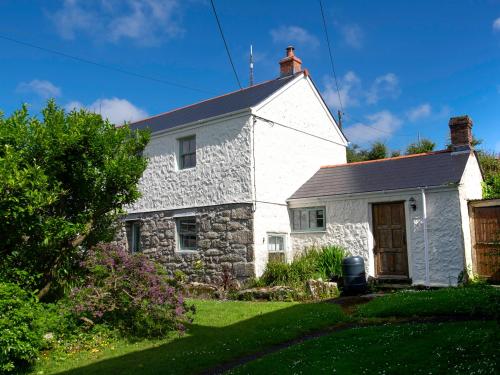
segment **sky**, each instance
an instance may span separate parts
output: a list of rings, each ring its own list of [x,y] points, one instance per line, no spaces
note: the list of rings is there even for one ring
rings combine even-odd
[[[278,0],[272,1],[214,0],[216,8],[242,87],[249,84],[249,47],[253,45],[255,65],[254,74],[256,84],[279,76],[278,62],[288,45],[293,45],[332,112],[336,114],[341,102],[344,113],[343,125],[350,142],[367,148],[375,141],[385,141],[392,150],[403,150],[419,136],[432,139],[442,149],[448,141],[448,121],[451,116],[468,114],[474,121],[473,134],[483,141],[483,148],[500,152],[500,0],[431,0],[407,1],[322,0],[340,92],[340,100],[333,77],[319,3],[313,0]],[[208,0],[66,0],[60,1],[0,0],[0,108],[7,116],[27,102],[32,113],[37,114],[49,98],[55,98],[58,104],[67,109],[84,107],[99,112],[116,124],[139,119],[239,89]]]

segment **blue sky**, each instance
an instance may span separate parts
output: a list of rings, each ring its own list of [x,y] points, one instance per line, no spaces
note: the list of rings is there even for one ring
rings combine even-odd
[[[0,0],[0,37],[8,37],[108,65],[193,88],[187,89],[131,76],[17,44],[0,38],[0,107],[7,115],[26,101],[36,113],[49,97],[55,97],[58,103],[68,108],[83,106],[100,111],[114,121],[132,120],[162,112],[234,90],[238,88],[230,66],[208,1],[194,0],[70,0],[62,1]],[[323,0],[345,115],[344,125],[351,142],[366,146],[376,140],[386,141],[392,149],[402,149],[419,135],[435,140],[440,148],[447,142],[449,116],[468,114],[474,119],[473,133],[484,141],[484,148],[500,151],[500,0],[452,1],[441,0],[399,1]],[[215,4],[242,84],[248,86],[248,52],[250,44],[254,45],[256,82],[278,77],[278,62],[287,46],[292,43],[334,114],[339,102],[331,72],[318,1],[250,1],[216,0]]]

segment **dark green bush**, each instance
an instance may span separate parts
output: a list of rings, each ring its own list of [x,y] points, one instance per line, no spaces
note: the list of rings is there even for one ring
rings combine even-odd
[[[0,282],[0,372],[6,373],[26,367],[33,363],[44,343],[38,320],[43,313],[43,308],[36,298],[36,297],[20,288],[18,285],[12,283]]]

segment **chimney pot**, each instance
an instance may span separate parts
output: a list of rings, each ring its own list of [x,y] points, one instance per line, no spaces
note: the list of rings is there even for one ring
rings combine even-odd
[[[292,75],[301,71],[301,67],[302,61],[297,57],[296,57],[294,52],[295,48],[292,46],[288,46],[286,49],[286,57],[279,61],[280,67],[280,77],[284,77],[287,76]]]
[[[449,124],[452,150],[455,151],[472,150],[472,131],[473,121],[469,116],[465,115],[463,116],[453,117],[449,119]]]

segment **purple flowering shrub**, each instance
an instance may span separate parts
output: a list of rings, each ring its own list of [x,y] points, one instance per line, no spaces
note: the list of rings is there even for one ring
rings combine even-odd
[[[70,296],[73,311],[79,318],[88,319],[95,323],[105,323],[123,332],[137,336],[144,336],[151,337],[164,335],[168,331],[174,330],[183,331],[185,323],[190,322],[189,315],[193,310],[186,304],[175,283],[170,280],[162,268],[142,254],[131,254],[122,247],[107,244],[95,246],[89,253],[82,265],[86,273],[83,286],[72,289]]]

